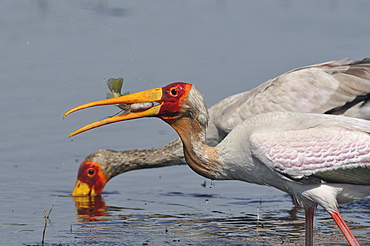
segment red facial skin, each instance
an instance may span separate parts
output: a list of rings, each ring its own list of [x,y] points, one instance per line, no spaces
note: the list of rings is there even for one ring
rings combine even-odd
[[[180,110],[180,104],[183,99],[187,97],[189,91],[192,85],[187,83],[177,82],[163,87],[162,92],[162,99],[164,103],[162,104],[159,112],[157,116],[161,117],[163,119],[174,119],[179,114]]]
[[[89,161],[83,161],[80,166],[78,172],[77,180],[76,184],[72,193],[72,195],[101,195],[102,192],[104,187],[108,180],[103,173],[99,164]],[[81,184],[86,184],[89,188],[88,192],[87,190],[82,191]]]

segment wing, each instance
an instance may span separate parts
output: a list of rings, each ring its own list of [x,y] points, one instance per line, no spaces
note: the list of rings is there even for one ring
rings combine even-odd
[[[275,170],[292,179],[305,179],[311,177],[316,177],[326,182],[370,185],[370,136],[368,132],[349,127],[342,127],[340,122],[334,125],[317,123],[316,127],[313,123],[310,127],[297,127],[296,129],[286,130],[256,131],[250,137],[252,155]],[[352,120],[349,118],[348,123]]]
[[[249,96],[250,92],[246,90],[246,92],[236,94],[228,97],[222,100],[216,104],[209,108],[209,123],[208,123],[206,139],[208,145],[213,146],[217,145],[230,131],[242,122],[244,117],[239,115],[237,111],[238,102],[246,100]]]
[[[370,58],[352,63],[346,59],[314,65],[290,71],[281,75],[262,84],[253,90],[232,96],[224,100],[213,106],[210,110],[211,121],[215,124],[218,130],[225,135],[231,131],[234,127],[253,115],[267,112],[278,111],[285,111],[317,113],[343,114],[349,116],[361,118],[370,119],[370,107],[366,107],[366,103],[370,97]]]

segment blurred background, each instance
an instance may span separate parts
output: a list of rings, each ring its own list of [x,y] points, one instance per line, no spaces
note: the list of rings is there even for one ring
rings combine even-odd
[[[274,189],[235,181],[220,181],[212,183],[184,166],[130,172],[117,177],[108,183],[101,198],[82,200],[69,196],[75,182],[77,169],[81,161],[94,150],[104,148],[119,150],[160,147],[177,137],[171,127],[157,119],[141,119],[99,128],[69,139],[68,134],[79,127],[117,112],[114,107],[102,107],[78,112],[63,120],[62,116],[65,111],[82,103],[105,98],[107,90],[106,80],[113,77],[123,77],[125,81],[123,90],[132,92],[162,86],[175,81],[185,81],[195,84],[202,92],[208,107],[230,95],[251,89],[265,81],[297,67],[349,57],[355,61],[370,56],[369,1],[320,0],[302,1],[280,0],[254,1],[229,1],[225,0],[203,1],[172,1],[168,0],[146,1],[82,0],[70,1],[26,0],[22,1],[2,0],[0,4],[0,45],[1,115],[0,140],[1,245],[40,245],[44,223],[43,210],[49,211],[55,201],[45,236],[45,245],[248,245],[303,244],[303,210],[294,211],[289,196]],[[369,198],[342,207],[341,212],[351,226],[360,243],[370,242]],[[320,208],[315,224],[318,239],[325,244],[346,244],[339,230],[328,220],[329,216]]]

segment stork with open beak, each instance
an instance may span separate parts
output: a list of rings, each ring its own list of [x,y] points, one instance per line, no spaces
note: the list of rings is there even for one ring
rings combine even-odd
[[[162,88],[156,88],[116,98],[97,101],[81,105],[66,112],[64,116],[81,109],[101,105],[112,105],[124,103],[133,106],[142,105],[139,111],[115,116],[91,123],[71,133],[70,137],[99,126],[127,120],[145,117],[159,117],[174,128],[182,140],[185,158],[188,164],[196,173],[213,180],[238,180],[261,185],[271,186],[290,194],[304,206],[306,219],[306,245],[313,245],[313,227],[314,209],[319,205],[326,209],[340,229],[350,245],[359,245],[357,241],[343,219],[338,210],[338,204],[352,201],[370,195],[370,122],[363,120],[342,116],[306,113],[286,112],[275,112],[265,113],[250,117],[233,130],[216,147],[211,147],[206,144],[206,129],[209,117],[208,112],[202,96],[198,89],[191,84],[178,82],[168,85]]]
[[[316,113],[339,114],[366,119],[370,119],[369,101],[370,97],[370,59],[365,59],[353,62],[348,59],[343,59],[309,66],[292,70],[267,81],[254,89],[233,95],[226,98],[209,108],[209,122],[207,128],[206,141],[208,145],[215,146],[234,128],[246,119],[256,114],[274,111],[312,112]],[[72,193],[72,196],[100,195],[108,181],[112,178],[122,173],[133,170],[186,164],[182,149],[182,141],[178,138],[161,148],[143,149],[137,149],[121,151],[102,149],[93,152],[81,163],[78,171],[77,180]],[[145,105],[137,105],[136,111]]]

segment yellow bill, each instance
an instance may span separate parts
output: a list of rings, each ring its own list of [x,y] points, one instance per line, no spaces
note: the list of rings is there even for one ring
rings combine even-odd
[[[160,108],[162,104],[162,88],[157,88],[143,91],[119,97],[101,100],[95,101],[78,106],[67,111],[63,116],[63,118],[72,113],[82,109],[97,106],[106,105],[127,104],[131,104],[135,111],[131,111],[125,114],[115,116],[100,120],[89,124],[71,133],[69,136],[70,137],[91,129],[104,125],[125,120],[133,119],[137,118],[155,116],[159,113]],[[138,107],[134,105],[137,105],[141,103],[158,103],[157,105],[151,104],[146,104],[143,106]]]

